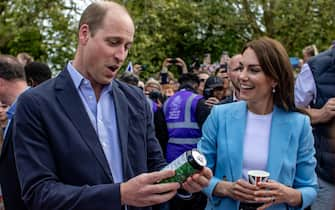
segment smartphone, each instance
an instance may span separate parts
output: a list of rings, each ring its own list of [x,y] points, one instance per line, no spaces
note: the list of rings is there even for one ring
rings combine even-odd
[[[170,61],[170,63],[175,64],[177,63],[177,59],[175,58],[171,58]]]
[[[161,84],[168,84],[168,73],[160,73],[161,80]]]

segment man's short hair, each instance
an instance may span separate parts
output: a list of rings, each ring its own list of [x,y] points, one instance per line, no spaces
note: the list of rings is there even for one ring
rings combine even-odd
[[[157,80],[153,78],[149,78],[145,84],[145,88],[149,86],[151,86],[155,87],[159,90],[161,90],[161,84]]]
[[[50,70],[49,66],[43,63],[37,62],[32,62],[28,64],[24,67],[27,83],[33,82],[36,86],[37,85],[51,78],[52,74],[51,70]]]
[[[200,81],[197,75],[193,73],[185,73],[187,74],[183,74],[179,77],[178,81],[180,84],[180,86],[189,85],[199,85]]]
[[[78,31],[83,24],[87,24],[92,37],[94,35],[98,29],[102,27],[104,19],[108,10],[110,5],[114,5],[117,6],[122,9],[128,14],[128,12],[126,8],[114,2],[105,2],[101,1],[103,2],[95,2],[89,5],[84,11],[80,19],[78,29]]]
[[[0,77],[6,80],[12,81],[13,80],[25,80],[25,75],[23,65],[18,61],[16,57],[8,55],[0,55]]]
[[[139,79],[134,73],[128,72],[123,72],[119,78],[121,82],[122,81],[128,84],[136,86],[138,85]]]

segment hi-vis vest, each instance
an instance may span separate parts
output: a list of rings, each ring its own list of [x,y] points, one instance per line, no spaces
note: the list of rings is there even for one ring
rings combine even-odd
[[[169,138],[166,157],[168,162],[170,162],[176,158],[184,152],[190,149],[195,148],[202,134],[200,129],[196,120],[196,109],[198,101],[203,97],[194,93],[190,91],[184,89],[177,92],[167,100],[164,104],[163,108],[166,122],[168,130]]]

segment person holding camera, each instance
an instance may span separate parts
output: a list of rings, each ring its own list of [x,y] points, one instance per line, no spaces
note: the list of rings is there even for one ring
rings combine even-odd
[[[190,73],[180,75],[178,82],[180,83],[180,87],[178,91],[164,102],[162,110],[156,111],[155,120],[156,132],[158,127],[161,131],[155,133],[161,144],[165,142],[166,148],[162,148],[166,151],[166,158],[168,163],[173,161],[183,153],[196,147],[197,143],[202,135],[201,130],[201,126],[207,116],[203,115],[203,113],[207,113],[203,109],[207,107],[203,104],[202,96],[196,93],[200,81],[197,75]],[[170,202],[170,209],[177,210],[199,210],[204,208],[206,203],[206,197],[201,193],[195,193],[186,200],[176,197]]]
[[[146,83],[144,87],[144,92],[147,97],[147,99],[151,108],[154,114],[156,112],[158,108],[162,107],[163,101],[164,103],[164,98],[161,92],[161,85],[158,81],[153,78],[149,78]]]
[[[169,83],[170,81],[174,79],[173,73],[170,70],[169,72],[169,68],[175,65],[176,66],[180,69],[180,73],[182,74],[186,74],[188,71],[187,66],[183,59],[182,59],[178,57],[176,58],[165,58],[162,64],[162,68],[160,73],[159,74],[160,81],[162,85],[170,84]]]
[[[224,82],[220,77],[216,76],[210,76],[206,81],[203,94],[205,99],[206,99],[205,104],[210,108],[214,105],[219,104],[225,97],[227,86],[225,89]]]

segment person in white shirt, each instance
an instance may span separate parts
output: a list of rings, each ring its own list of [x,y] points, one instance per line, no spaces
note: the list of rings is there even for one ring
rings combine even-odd
[[[318,162],[316,171],[318,175],[319,188],[317,200],[312,207],[313,210],[322,209],[331,209],[335,203],[332,201],[335,194],[335,166],[334,162],[335,158],[335,80],[335,46],[334,46],[326,51],[321,53],[314,57],[309,59],[303,66],[301,72],[298,74],[295,85],[295,102],[297,107],[304,108],[307,113],[309,113],[313,127],[313,132],[315,140],[316,156]]]

